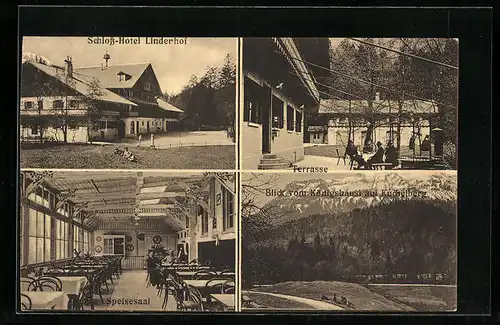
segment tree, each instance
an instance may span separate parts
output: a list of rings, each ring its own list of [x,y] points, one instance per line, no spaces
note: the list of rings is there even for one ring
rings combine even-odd
[[[91,133],[98,128],[99,119],[103,116],[102,115],[101,103],[100,99],[103,93],[99,80],[94,77],[87,85],[87,89],[86,93],[82,98],[82,102],[86,108],[87,126],[87,138],[88,142],[92,143],[92,138]]]
[[[235,128],[236,104],[236,66],[231,55],[227,54],[221,67],[207,66],[205,73],[199,79],[196,75],[192,75],[189,81],[180,93],[169,97],[168,101],[179,108],[183,109],[185,117],[183,124],[188,129],[226,130],[227,134],[234,142],[236,138]]]

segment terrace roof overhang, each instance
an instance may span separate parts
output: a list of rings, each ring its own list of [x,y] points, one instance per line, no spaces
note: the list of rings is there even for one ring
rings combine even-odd
[[[303,61],[302,54],[293,38],[246,38],[243,43],[243,55],[245,58],[243,65],[243,71],[249,74],[255,75],[271,88],[276,88],[276,86],[282,83],[281,92],[299,106],[303,105],[307,108],[317,109],[320,99],[319,92],[314,82],[314,76],[308,66]]]

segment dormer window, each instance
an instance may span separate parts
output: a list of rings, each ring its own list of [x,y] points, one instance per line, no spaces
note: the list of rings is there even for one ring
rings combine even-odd
[[[131,79],[132,77],[132,76],[128,74],[123,72],[124,71],[121,71],[117,73],[118,77],[119,77],[119,81],[126,81]]]

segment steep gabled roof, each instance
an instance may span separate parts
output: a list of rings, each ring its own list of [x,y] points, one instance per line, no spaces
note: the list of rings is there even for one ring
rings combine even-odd
[[[123,64],[112,65],[102,69],[101,66],[75,67],[74,71],[88,76],[97,78],[103,87],[108,88],[132,88],[150,64],[151,63],[145,63]],[[120,81],[118,73],[123,73],[132,77],[127,80],[127,78]]]
[[[89,82],[94,78],[87,76],[77,73],[73,73],[73,77],[67,79],[64,76],[64,70],[60,67],[54,66],[50,66],[43,64],[30,61],[27,61],[23,64],[30,64],[50,76],[55,78],[69,87],[75,90],[83,95],[87,95]],[[99,99],[106,102],[110,102],[115,103],[128,105],[137,106],[136,104],[114,93],[109,90],[104,88],[101,83],[101,92],[102,94]]]
[[[372,101],[372,108],[368,111],[369,104],[367,100],[345,100],[323,99],[322,98],[318,112],[320,114],[362,114],[369,111],[374,113],[387,114],[398,114],[399,105],[397,101],[393,100],[388,100]],[[407,114],[411,113],[416,114],[422,114],[437,113],[438,109],[437,105],[426,101],[418,100],[404,100],[402,107],[402,111]]]
[[[182,113],[183,111],[180,109],[167,102],[160,98],[158,98],[157,101],[158,106],[164,110],[169,111]]]

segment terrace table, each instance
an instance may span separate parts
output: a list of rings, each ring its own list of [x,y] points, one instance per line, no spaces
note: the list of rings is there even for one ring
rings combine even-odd
[[[234,310],[235,304],[235,295],[233,294],[210,294],[210,297],[214,300],[218,301],[219,303],[223,305],[224,309],[224,310],[228,311],[230,310]]]
[[[67,310],[69,298],[65,292],[57,291],[23,291],[22,293],[29,297],[32,303],[32,310]]]

